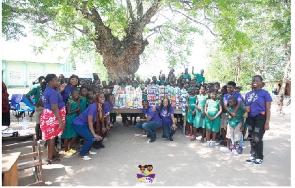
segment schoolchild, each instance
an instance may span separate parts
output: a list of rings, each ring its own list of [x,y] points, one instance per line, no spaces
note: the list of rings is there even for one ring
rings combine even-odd
[[[205,106],[205,110],[204,110],[206,115],[205,118],[206,136],[206,147],[215,147],[216,139],[216,133],[219,132],[220,126],[220,115],[222,111],[222,108],[220,102],[216,97],[216,92],[214,89],[210,94],[210,99],[207,100]],[[210,140],[211,134],[212,132],[212,141]]]

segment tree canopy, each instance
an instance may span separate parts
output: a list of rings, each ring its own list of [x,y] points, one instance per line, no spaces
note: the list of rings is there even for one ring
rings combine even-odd
[[[212,61],[206,74],[218,77],[221,81],[230,77],[242,82],[252,73],[261,72],[271,69],[273,73],[277,73],[279,63],[285,63],[290,55],[290,8],[291,0],[285,0],[171,0],[65,0],[61,1],[55,0],[2,0],[2,34],[7,40],[12,39],[16,40],[26,35],[23,23],[29,23],[33,33],[46,39],[45,41],[58,41],[71,40],[76,53],[89,53],[94,51],[102,57],[102,61],[108,72],[109,79],[126,76],[136,72],[140,64],[140,58],[149,43],[149,40],[153,40],[160,45],[167,53],[167,61],[172,68],[180,64],[187,65],[187,56],[192,55],[191,48],[193,44],[193,35],[209,32],[217,38],[212,51]],[[280,74],[271,74],[272,78]],[[229,67],[226,71],[223,67]]]

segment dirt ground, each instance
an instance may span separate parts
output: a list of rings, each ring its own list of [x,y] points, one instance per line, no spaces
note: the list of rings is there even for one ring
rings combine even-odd
[[[181,130],[177,130],[173,143],[162,139],[162,130],[157,130],[157,140],[153,143],[149,143],[147,138],[143,135],[141,130],[132,125],[125,127],[121,124],[121,118],[117,118],[118,125],[112,128],[108,138],[103,143],[106,147],[99,150],[91,149],[97,151],[98,155],[92,155],[90,161],[84,161],[78,158],[77,154],[69,158],[64,157],[59,164],[47,165],[43,165],[43,171],[45,184],[49,186],[128,186],[143,185],[137,181],[136,175],[139,171],[138,165],[153,165],[153,171],[156,175],[154,182],[150,185],[161,186],[271,186],[291,186],[291,106],[284,106],[284,110],[287,115],[281,116],[276,113],[276,102],[273,102],[270,126],[270,130],[265,133],[264,140],[264,161],[261,166],[257,166],[246,164],[245,161],[249,156],[250,146],[250,141],[244,141],[244,150],[242,155],[235,156],[231,153],[225,154],[221,152],[222,146],[217,146],[214,148],[206,148],[204,143],[197,141],[191,141],[183,135]],[[19,185],[25,185],[28,181],[33,182],[30,169],[19,173]],[[46,148],[42,146],[43,151],[45,152],[43,158],[46,159]]]

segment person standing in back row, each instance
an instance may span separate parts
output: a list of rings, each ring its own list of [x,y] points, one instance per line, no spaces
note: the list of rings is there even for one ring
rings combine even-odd
[[[42,90],[41,89],[41,85],[45,78],[44,76],[40,76],[38,79],[38,81],[40,84],[39,86],[35,87],[27,93],[26,97],[31,105],[35,106],[35,111],[34,120],[36,123],[35,131],[36,133],[36,140],[41,140],[42,138],[42,132],[40,128],[40,120],[41,114],[44,108],[41,97]],[[32,101],[30,97],[33,96],[34,96],[35,101],[35,105]]]
[[[246,122],[248,125],[248,131],[253,135],[253,139],[251,142],[250,158],[246,160],[246,164],[262,165],[264,157],[263,152],[263,137],[266,130],[269,130],[270,114],[270,110],[271,106],[272,98],[268,91],[262,89],[263,85],[262,83],[263,79],[260,75],[256,75],[252,77],[252,91],[248,92],[245,96],[245,105],[244,110],[248,113],[247,116]]]
[[[196,84],[204,84],[205,82],[205,77],[203,76],[204,72],[204,70],[202,69],[200,70],[200,74],[196,73],[195,75],[194,72],[194,67],[192,67],[192,74],[193,74],[196,79],[197,77]]]

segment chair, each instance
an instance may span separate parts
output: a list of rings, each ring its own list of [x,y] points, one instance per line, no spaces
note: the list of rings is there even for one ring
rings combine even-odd
[[[32,147],[32,151],[33,152],[20,155],[18,159],[18,165],[17,163],[18,171],[20,171],[26,169],[33,168],[33,173],[35,178],[35,182],[28,185],[29,186],[39,186],[44,185],[44,183],[42,171],[42,156],[43,152],[41,150],[40,142],[38,141],[27,141],[25,142],[14,143],[12,144],[6,145],[2,145],[2,150],[11,150],[17,148],[22,148],[27,146],[31,146]],[[27,161],[27,159],[31,159],[30,161]],[[25,162],[22,162],[22,160],[26,160]]]
[[[22,101],[23,95],[24,94],[12,94],[12,96],[10,100],[9,99],[10,105],[10,109],[12,112],[12,113],[18,120],[18,122],[20,117],[21,117],[24,112],[23,113],[20,109],[20,102]]]
[[[24,112],[28,112],[28,116],[30,112],[31,113],[35,112],[35,106],[32,105],[29,101],[26,96],[26,94],[23,94],[22,100],[21,103],[22,101],[25,105],[26,106],[21,106],[21,110]],[[31,99],[34,104],[35,102],[35,100],[33,99]],[[25,117],[25,114],[24,115]]]

